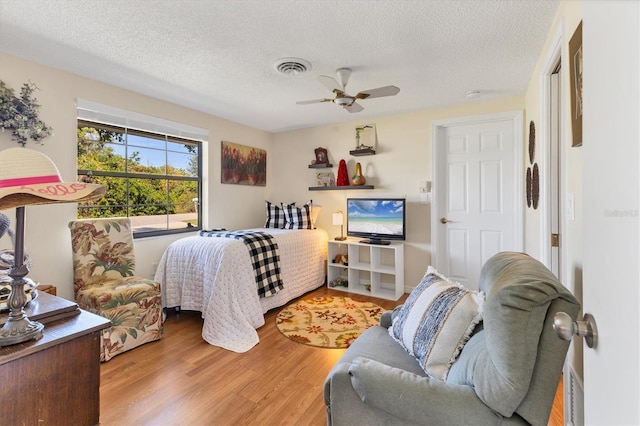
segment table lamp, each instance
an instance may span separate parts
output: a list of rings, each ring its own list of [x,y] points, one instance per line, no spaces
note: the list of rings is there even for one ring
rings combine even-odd
[[[342,210],[332,214],[332,221],[333,225],[338,226],[338,224],[341,228],[341,232],[340,237],[335,237],[335,240],[339,241],[343,241],[347,239],[344,235],[343,232],[343,219],[344,221]]]
[[[0,347],[7,346],[41,338],[44,327],[41,323],[29,320],[23,309],[28,301],[24,288],[28,281],[24,278],[30,270],[24,262],[25,205],[92,201],[102,197],[107,189],[101,185],[76,182],[72,183],[64,183],[57,168],[50,158],[40,152],[25,148],[10,148],[0,152],[0,210],[16,208],[16,224],[14,250],[14,263],[8,274],[12,279],[10,284],[11,289],[7,303],[9,310],[7,321],[0,330]]]

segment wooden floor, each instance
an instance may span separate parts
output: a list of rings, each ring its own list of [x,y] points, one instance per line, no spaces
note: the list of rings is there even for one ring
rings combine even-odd
[[[325,406],[322,397],[322,388],[325,376],[345,350],[316,348],[293,342],[281,335],[275,326],[275,318],[280,309],[274,309],[265,315],[265,325],[258,330],[260,343],[243,355],[210,345],[201,338],[202,320],[198,312],[171,313],[165,321],[165,338],[120,355],[101,365],[100,425],[326,425]],[[387,309],[391,309],[404,300],[406,293],[399,302],[353,295],[322,287],[304,296],[309,297],[325,295],[347,296],[370,300]],[[555,424],[550,420],[549,425],[563,425],[562,419]]]

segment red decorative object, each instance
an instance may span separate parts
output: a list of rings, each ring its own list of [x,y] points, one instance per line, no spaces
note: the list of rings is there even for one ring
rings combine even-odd
[[[347,167],[345,160],[340,160],[339,164],[338,173],[336,184],[338,186],[349,186],[349,179]]]

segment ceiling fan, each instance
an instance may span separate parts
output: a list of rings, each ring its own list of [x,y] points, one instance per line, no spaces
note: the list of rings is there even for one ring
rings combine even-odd
[[[355,101],[361,99],[366,99],[396,95],[401,90],[397,87],[392,85],[361,91],[353,97],[345,92],[348,81],[351,74],[351,69],[345,68],[341,68],[336,71],[337,76],[337,80],[333,77],[321,75],[317,79],[335,94],[335,98],[327,98],[296,102],[297,104],[302,105],[325,102],[332,102],[340,106],[344,109],[351,113],[361,112],[364,108]]]

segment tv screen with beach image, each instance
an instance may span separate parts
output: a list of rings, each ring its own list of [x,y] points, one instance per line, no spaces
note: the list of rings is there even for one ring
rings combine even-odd
[[[347,199],[347,230],[348,234],[360,236],[367,236],[367,234],[384,238],[404,237],[404,210],[405,200],[401,199]]]

